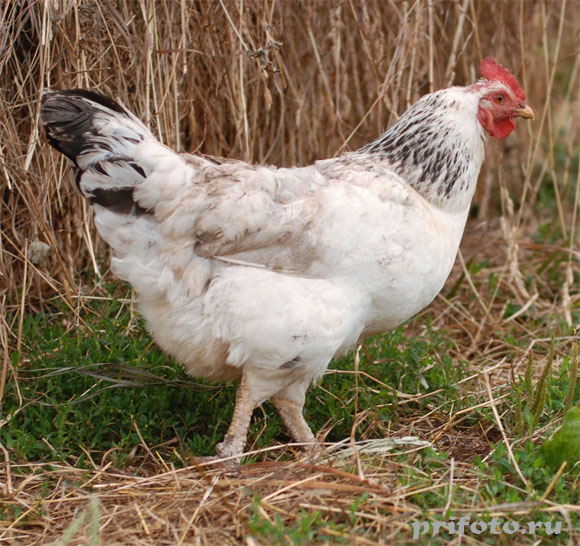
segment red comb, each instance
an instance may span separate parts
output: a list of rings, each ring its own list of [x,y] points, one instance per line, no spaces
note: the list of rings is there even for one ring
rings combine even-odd
[[[493,58],[491,57],[486,57],[481,63],[480,68],[480,72],[483,77],[490,81],[495,81],[499,80],[511,88],[514,93],[519,100],[525,101],[525,95],[522,89],[521,89],[517,80],[513,75]]]

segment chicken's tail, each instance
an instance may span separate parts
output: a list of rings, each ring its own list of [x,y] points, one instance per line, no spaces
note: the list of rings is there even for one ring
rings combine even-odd
[[[138,118],[112,99],[92,91],[79,89],[61,91],[47,91],[41,98],[41,121],[45,128],[49,143],[74,163],[76,184],[81,193],[93,204],[99,205],[114,213],[138,215],[148,210],[146,199],[136,197],[135,191],[149,176],[161,159],[171,157],[175,159],[179,156],[161,144]]]
[[[95,224],[101,236],[113,249],[112,267],[117,276],[130,282],[137,288],[145,284],[144,292],[154,292],[165,266],[160,261],[160,248],[165,243],[160,230],[159,205],[177,198],[186,189],[189,181],[195,173],[182,156],[160,143],[140,120],[118,103],[100,94],[85,90],[47,91],[41,100],[41,121],[46,130],[49,143],[73,162],[76,174],[75,179],[78,189],[95,207]],[[168,204],[165,209],[173,210]]]

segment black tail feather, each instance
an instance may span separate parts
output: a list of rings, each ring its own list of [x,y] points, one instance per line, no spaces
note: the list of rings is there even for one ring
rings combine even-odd
[[[93,204],[97,204],[117,213],[140,215],[148,211],[139,205],[134,197],[134,191],[148,176],[147,167],[138,163],[133,156],[140,143],[151,136],[147,128],[134,116],[111,98],[93,91],[81,89],[73,89],[62,91],[48,91],[41,98],[41,121],[45,128],[48,141],[54,148],[73,161],[75,168],[75,180],[78,190]]]
[[[46,91],[41,99],[41,121],[45,128],[48,142],[57,150],[73,161],[78,167],[78,157],[88,150],[93,150],[96,146],[106,152],[112,152],[112,143],[105,138],[90,138],[100,136],[94,122],[96,116],[107,112],[113,116],[118,115],[130,117],[129,113],[110,97],[96,92],[84,89],[72,89],[61,91]]]

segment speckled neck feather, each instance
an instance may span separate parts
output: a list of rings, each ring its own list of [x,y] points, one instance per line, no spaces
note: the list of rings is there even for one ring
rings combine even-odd
[[[466,92],[467,88],[455,87],[426,95],[404,113],[390,129],[374,141],[359,150],[356,155],[372,154],[376,160],[385,162],[411,186],[432,204],[445,208],[464,208],[471,201],[483,155],[483,143],[485,136],[476,120],[477,97]],[[470,126],[464,120],[473,120]]]

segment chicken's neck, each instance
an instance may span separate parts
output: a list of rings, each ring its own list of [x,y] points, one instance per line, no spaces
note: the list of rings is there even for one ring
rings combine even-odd
[[[403,114],[391,128],[377,139],[353,154],[369,161],[369,154],[376,161],[385,163],[428,201],[443,209],[455,212],[464,212],[469,208],[475,189],[479,172],[483,160],[485,134],[476,118],[477,106],[472,95],[465,93],[463,88],[456,87],[444,90],[425,96]]]

